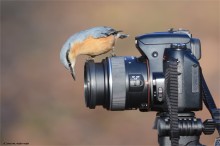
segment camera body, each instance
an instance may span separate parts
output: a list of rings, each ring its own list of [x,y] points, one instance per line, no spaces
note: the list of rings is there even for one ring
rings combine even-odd
[[[127,56],[105,58],[101,63],[95,63],[91,60],[85,63],[84,74],[84,84],[86,104],[88,108],[95,108],[96,105],[101,105],[108,110],[123,110],[138,109],[141,111],[168,111],[167,104],[165,101],[165,97],[168,91],[166,86],[165,73],[168,67],[169,61],[171,59],[175,59],[178,63],[177,67],[178,75],[178,112],[197,111],[202,109],[200,66],[198,61],[201,57],[201,47],[199,39],[193,38],[189,31],[185,30],[178,30],[174,31],[172,29],[166,32],[156,32],[135,37],[136,47],[141,54],[141,57]]]
[[[167,32],[158,32],[150,34],[143,35],[136,37],[136,46],[141,54],[148,60],[149,64],[149,75],[151,103],[150,108],[154,111],[166,111],[165,96],[166,91],[165,86],[165,81],[164,77],[166,68],[166,61],[170,58],[174,58],[178,60],[178,95],[178,111],[194,111],[202,109],[201,86],[200,73],[200,68],[198,60],[201,58],[201,47],[199,39],[193,38],[189,31],[183,30],[179,30],[175,31],[171,30]]]

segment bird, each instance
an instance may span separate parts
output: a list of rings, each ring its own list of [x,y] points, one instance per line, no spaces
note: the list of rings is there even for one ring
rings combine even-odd
[[[110,27],[104,26],[97,26],[99,27],[88,28],[90,29],[83,30],[74,34],[68,38],[61,49],[60,54],[60,60],[67,70],[69,70],[74,80],[76,80],[76,76],[74,66],[75,68],[76,60],[77,56],[82,55],[87,55],[92,59],[97,56],[108,52],[112,49],[112,56],[116,56],[114,51],[115,47],[115,44],[118,38],[123,39],[128,37],[130,35],[120,33],[124,31],[120,30],[118,31]]]

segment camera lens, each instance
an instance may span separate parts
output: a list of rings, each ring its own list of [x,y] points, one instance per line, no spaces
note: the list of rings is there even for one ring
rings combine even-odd
[[[90,108],[95,108],[96,105],[103,105],[105,101],[106,97],[106,93],[108,89],[108,85],[105,80],[106,74],[108,72],[104,71],[105,67],[103,63],[94,63],[93,61],[89,61],[85,64],[84,73],[84,86],[85,98],[86,106]]]
[[[104,59],[101,63],[95,63],[91,60],[85,63],[84,74],[84,86],[86,106],[90,108],[94,108],[98,105],[102,105],[105,108],[109,110],[119,110],[134,109],[141,108],[144,104],[146,107],[148,100],[148,84],[146,84],[148,80],[148,66],[144,62],[139,59],[132,56],[126,57],[113,57]]]

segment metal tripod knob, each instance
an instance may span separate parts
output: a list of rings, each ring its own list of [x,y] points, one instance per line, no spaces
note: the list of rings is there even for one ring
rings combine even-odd
[[[214,133],[215,129],[215,123],[213,119],[207,119],[207,120],[203,122],[203,133],[206,135],[210,135]]]

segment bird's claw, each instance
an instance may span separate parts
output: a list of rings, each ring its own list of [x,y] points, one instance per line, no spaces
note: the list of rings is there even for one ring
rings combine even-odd
[[[112,57],[115,57],[117,55],[113,52],[111,53]]]
[[[89,61],[94,61],[94,57],[91,57],[91,56],[85,60],[88,62]]]

